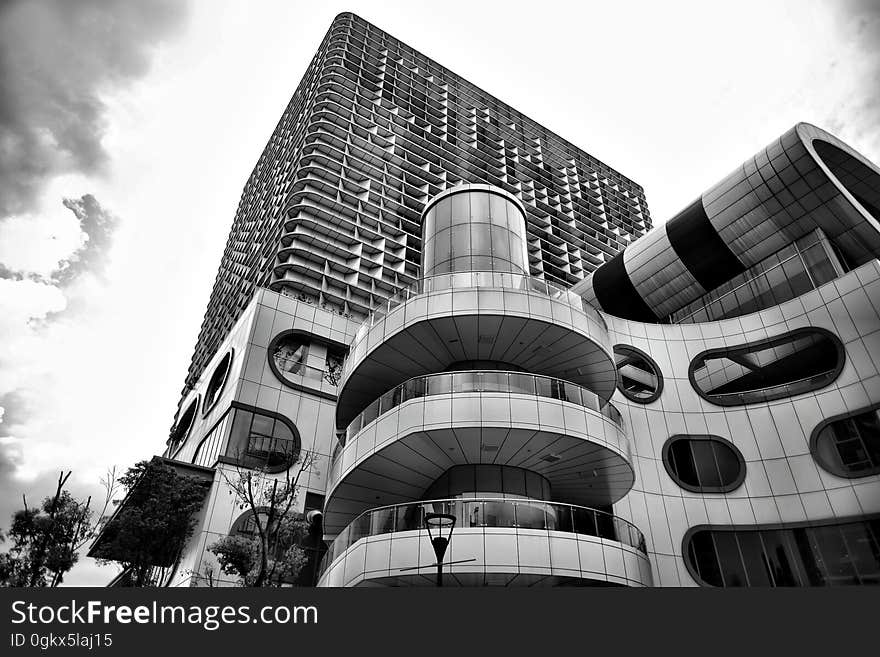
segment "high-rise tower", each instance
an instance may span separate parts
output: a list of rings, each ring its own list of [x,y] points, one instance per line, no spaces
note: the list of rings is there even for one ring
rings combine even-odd
[[[197,379],[259,286],[305,299],[358,319],[400,287],[413,283],[418,276],[421,245],[419,218],[426,201],[459,182],[493,184],[515,195],[526,208],[528,266],[532,275],[564,287],[572,286],[652,226],[642,187],[471,83],[355,15],[343,13],[334,20],[244,187],[186,379],[187,390]]]

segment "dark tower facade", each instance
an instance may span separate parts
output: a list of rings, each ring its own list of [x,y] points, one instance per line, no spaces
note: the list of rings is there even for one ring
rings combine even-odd
[[[530,274],[564,288],[576,284],[652,226],[642,187],[526,116],[359,17],[345,12],[335,18],[248,180],[239,203],[186,380],[186,390],[193,385],[259,286],[287,294],[359,320],[399,288],[417,281],[422,246],[420,218],[428,199],[460,183],[491,184],[514,195],[526,209],[526,252]]]

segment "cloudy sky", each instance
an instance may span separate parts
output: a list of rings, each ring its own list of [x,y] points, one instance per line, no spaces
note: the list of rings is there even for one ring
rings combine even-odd
[[[35,502],[52,491],[59,468],[71,469],[74,493],[99,495],[99,479],[109,465],[125,466],[162,450],[226,238],[243,185],[334,15],[352,10],[529,115],[643,185],[655,223],[661,223],[744,160],[800,120],[829,130],[876,162],[880,162],[880,0],[770,0],[726,2],[484,2],[229,0],[160,1],[6,0],[0,7],[0,526],[4,528],[23,491]],[[86,559],[66,578],[69,584],[103,584],[116,573]]]

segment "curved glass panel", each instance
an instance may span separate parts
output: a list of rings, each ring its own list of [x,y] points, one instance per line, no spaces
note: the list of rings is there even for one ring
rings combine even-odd
[[[301,335],[289,334],[273,341],[270,347],[270,356],[277,371],[282,379],[295,380],[292,376],[301,372],[308,352],[308,341]]]
[[[880,405],[875,405],[869,408],[828,419],[815,429],[811,438],[811,451],[816,461],[825,469],[835,475],[850,478],[862,477],[880,473]]]
[[[482,495],[497,494],[502,497],[515,496],[541,500],[549,500],[551,496],[550,482],[543,476],[535,472],[520,467],[491,464],[465,464],[451,467],[433,482],[424,493],[424,497],[433,498],[446,498],[462,496],[478,497]],[[483,453],[492,454],[500,446],[483,444],[481,448]]]
[[[724,406],[744,405],[788,397],[819,389],[833,382],[839,374],[845,362],[845,351],[839,339],[827,330],[811,327],[794,331],[774,338],[736,347],[713,349],[699,354],[690,365],[689,374],[692,385],[700,396],[711,403]]]
[[[223,358],[217,366],[214,371],[207,387],[205,395],[204,413],[208,412],[216,402],[225,384],[231,367],[232,351],[229,351]]]
[[[341,554],[359,540],[371,536],[389,533],[425,529],[424,519],[425,513],[445,513],[456,516],[456,527],[498,527],[548,530],[593,536],[625,544],[647,554],[646,544],[642,533],[632,524],[613,515],[591,508],[552,502],[490,498],[463,498],[414,502],[377,508],[364,512],[349,524],[331,544],[321,567],[321,573]]]
[[[598,394],[575,384],[551,377],[504,371],[462,371],[414,377],[392,389],[373,402],[353,420],[339,437],[339,442],[331,460],[336,458],[342,446],[352,437],[377,418],[409,400],[422,397],[444,394],[487,392],[534,395],[571,402],[600,413],[620,426],[622,421],[619,411],[610,403],[601,406]]]
[[[644,404],[650,403],[659,398],[663,387],[663,378],[658,366],[648,355],[632,346],[622,345],[615,345],[613,349],[618,373],[618,389],[628,400]]]
[[[432,205],[424,217],[423,231],[422,272],[426,277],[455,272],[482,271],[528,273],[528,257],[525,245],[525,217],[517,205],[500,194],[482,190],[462,190],[442,198]]]
[[[300,451],[300,438],[294,425],[281,415],[258,410],[236,406],[225,455],[244,467],[271,472],[277,472],[288,469],[297,459]]]
[[[744,460],[738,449],[731,443],[718,436],[706,435],[677,435],[671,437],[663,447],[663,463],[670,477],[681,487],[692,492],[713,493],[724,493],[734,490],[742,484],[746,473]]]
[[[692,576],[703,585],[723,587],[762,586],[803,586],[880,585],[880,518],[874,517],[856,521],[772,526],[749,528],[734,527],[726,528],[694,528],[684,538],[683,549],[685,562]]]

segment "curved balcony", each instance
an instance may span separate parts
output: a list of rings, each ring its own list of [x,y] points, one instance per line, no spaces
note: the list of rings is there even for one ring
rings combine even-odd
[[[456,516],[456,524],[445,560],[446,582],[452,585],[474,586],[490,584],[523,586],[584,585],[608,585],[650,586],[652,582],[644,537],[634,525],[613,515],[587,507],[526,499],[480,498],[459,498],[414,502],[376,508],[362,513],[335,538],[322,562],[319,586],[413,586],[434,584],[436,558],[424,528],[424,513],[447,513]]]
[[[371,315],[356,333],[343,371],[336,420],[339,427],[346,426],[375,399],[378,391],[386,391],[415,376],[443,371],[452,363],[471,360],[491,360],[510,363],[529,372],[562,378],[589,388],[604,402],[613,395],[617,375],[606,325],[600,314],[575,294],[526,275],[495,272],[464,272],[429,277],[393,296]]]
[[[614,407],[595,408],[591,391],[557,379],[514,372],[472,371],[417,377],[396,388],[352,423],[331,460],[324,520],[327,533],[339,532],[361,512],[380,504],[391,504],[421,498],[432,483],[453,465],[490,464],[517,467],[536,472],[548,480],[556,497],[587,506],[602,506],[616,502],[628,492],[635,481],[629,442]]]
[[[556,378],[519,372],[470,370],[427,375],[413,378],[387,392],[361,412],[337,437],[338,441],[331,457],[331,463],[335,462],[341,450],[348,440],[381,416],[409,400],[444,394],[478,392],[493,392],[531,395],[570,402],[600,413],[619,426],[623,425],[622,416],[615,406],[609,402],[603,405],[597,394],[581,386]]]

